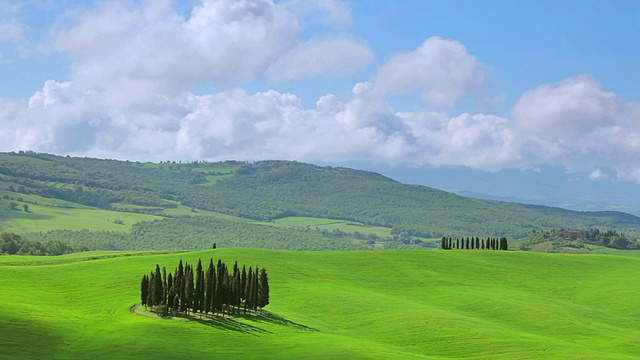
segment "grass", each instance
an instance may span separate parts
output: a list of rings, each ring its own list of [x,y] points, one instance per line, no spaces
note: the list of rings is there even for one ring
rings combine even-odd
[[[53,204],[63,202],[59,200],[41,198],[34,195],[24,195],[24,200],[38,202],[38,204],[28,203],[29,212],[25,212],[22,207],[23,202],[19,202],[18,210],[9,210],[10,200],[0,199],[0,231],[9,231],[18,233],[33,232],[44,232],[52,230],[80,230],[84,229],[118,231],[128,231],[134,223],[142,221],[150,221],[162,218],[157,216],[104,210],[96,209],[72,203],[73,208],[63,206],[67,204]],[[117,224],[115,220],[121,220],[124,224]],[[50,200],[50,204],[41,200]]]
[[[30,257],[20,266],[9,266],[16,257],[0,256],[0,347],[3,359],[47,358],[60,359],[92,358],[145,359],[170,358],[271,358],[438,359],[466,358],[481,359],[635,359],[640,350],[639,309],[635,302],[640,294],[640,259],[628,257],[542,254],[524,252],[418,251],[352,252],[295,252],[246,249],[219,249],[212,251],[125,256],[121,253],[104,253],[110,257],[95,259],[100,253],[62,257],[63,263],[47,266]],[[156,263],[172,268],[180,258],[193,262],[212,257],[231,263],[264,266],[269,270],[271,290],[270,316],[249,316],[232,320],[180,322],[135,316],[128,311],[139,300],[139,283],[141,275],[152,270]]]

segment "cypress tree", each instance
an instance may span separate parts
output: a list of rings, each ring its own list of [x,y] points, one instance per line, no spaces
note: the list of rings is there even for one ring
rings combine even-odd
[[[258,289],[259,284],[258,267],[255,267],[254,272],[254,284],[253,286],[254,288],[252,296],[253,296],[252,302],[253,306],[253,310],[255,311],[257,310],[258,302],[258,297],[259,287]]]
[[[166,268],[167,267],[163,266],[162,271],[163,287],[163,291],[162,304],[166,304],[167,302],[167,296],[168,291],[167,280],[167,273]]]
[[[502,237],[500,240],[500,245],[501,243],[500,249],[503,250],[508,250],[508,243],[506,237]]]
[[[149,281],[147,275],[143,275],[141,283],[141,302],[144,307],[145,305],[145,309],[147,309],[147,304]]]
[[[211,285],[210,283],[212,294],[211,292],[210,300],[210,304],[211,312],[215,314],[216,306],[216,290],[217,278],[216,274],[215,267],[213,267],[211,277]],[[211,258],[210,265],[211,266],[213,266],[213,262]]]
[[[481,239],[481,249],[484,250],[485,248],[485,243],[484,239]]]
[[[480,240],[477,236],[475,240],[476,245],[475,247],[476,249],[480,249]]]
[[[148,277],[149,281],[148,280],[147,297],[147,306],[154,306],[153,300],[153,295],[155,292],[155,278],[154,280],[155,275],[154,272],[151,272]]]
[[[216,275],[215,296],[215,308],[216,312],[221,313],[224,315],[223,310],[223,292],[224,286],[223,287],[224,278],[224,264],[218,259]]]
[[[204,305],[204,309],[205,315],[211,311],[211,302],[212,288],[211,281],[213,269],[213,261],[214,260],[210,259],[210,263],[205,273],[204,280],[204,300],[203,298]]]
[[[443,236],[441,239],[441,249],[443,249],[443,250],[447,248],[446,243],[446,238]]]
[[[160,268],[158,264],[156,264],[156,268],[154,276],[154,289],[153,300],[154,306],[161,305],[164,299],[164,293],[162,277],[160,270]]]
[[[258,287],[258,307],[263,308],[269,304],[269,291],[268,276],[265,268],[262,268],[260,272]]]
[[[457,237],[456,242],[456,249],[459,249],[459,240]]]
[[[201,311],[202,300],[203,296],[201,298],[201,293],[204,289],[203,288],[203,273],[201,259],[199,259],[197,264],[195,278],[195,287],[193,299],[193,307],[194,313]]]
[[[190,309],[193,310],[194,292],[194,277],[192,265],[188,265],[185,270],[186,279],[185,286],[185,293],[186,311],[188,315]]]
[[[240,290],[240,298],[241,300],[245,300],[246,299],[245,294],[245,290],[247,278],[246,266],[244,264],[243,266],[241,275]]]
[[[244,304],[244,312],[246,315],[247,308],[251,309],[251,285],[253,282],[253,272],[252,267],[249,267],[249,271],[247,277],[247,282],[245,283],[244,294],[245,301]]]

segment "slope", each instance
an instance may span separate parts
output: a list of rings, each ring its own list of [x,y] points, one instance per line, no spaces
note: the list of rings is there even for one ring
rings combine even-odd
[[[394,228],[393,235],[405,231],[411,235],[426,238],[437,238],[444,235],[463,236],[506,236],[510,238],[524,238],[533,230],[560,228],[585,228],[594,227],[638,230],[640,226],[640,218],[629,214],[614,212],[579,212],[547,207],[518,204],[464,197],[425,186],[403,184],[378,174],[354,169],[325,167],[286,161],[264,161],[253,163],[228,162],[212,163],[195,162],[186,164],[165,163],[159,164],[65,157],[30,152],[0,154],[0,189],[15,197],[31,194],[109,210],[127,210],[159,216],[172,217],[179,207],[212,211],[253,220],[269,221],[293,216],[338,219]]]
[[[122,255],[107,253],[114,258],[100,258],[99,253],[70,255],[67,263],[45,265],[51,258],[20,258],[19,266],[11,266],[16,257],[0,257],[0,343],[4,359],[44,358],[61,359],[92,358],[145,359],[168,358],[284,358],[427,359],[472,358],[479,359],[584,358],[634,359],[640,350],[637,323],[640,310],[634,303],[639,294],[640,259],[621,257],[542,254],[518,252],[413,251],[361,252],[295,252],[246,249],[223,249],[188,253]],[[264,266],[268,269],[271,286],[270,314],[222,321],[179,322],[135,316],[128,310],[139,299],[139,278],[157,264],[173,267],[180,258],[192,262],[211,257],[225,261]]]

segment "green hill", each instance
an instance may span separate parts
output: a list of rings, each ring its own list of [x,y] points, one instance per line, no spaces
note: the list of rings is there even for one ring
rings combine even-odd
[[[418,247],[428,244],[428,240],[444,236],[467,236],[523,238],[533,231],[566,228],[589,228],[618,229],[635,232],[640,228],[640,217],[618,212],[577,212],[556,208],[518,204],[464,197],[425,186],[403,184],[375,173],[345,168],[324,167],[287,161],[237,162],[150,163],[66,157],[30,152],[0,154],[0,231],[14,231],[40,239],[60,238],[93,244],[92,249],[198,249],[210,247],[216,240],[226,246],[242,246],[295,249],[348,249]],[[182,237],[177,236],[171,229],[180,229]],[[264,233],[263,240],[250,234]],[[280,243],[275,238],[292,239]],[[26,204],[30,211],[22,210]]]
[[[3,359],[82,359],[237,358],[282,359],[295,358],[316,359],[339,358],[362,359],[635,359],[640,351],[639,308],[636,303],[640,290],[640,259],[628,257],[543,254],[524,252],[416,251],[291,252],[249,249],[220,249],[212,251],[161,254],[85,253],[56,257],[0,256],[0,347]],[[241,317],[222,321],[173,321],[138,316],[130,313],[131,306],[139,301],[140,277],[158,265],[175,266],[179,258],[193,263],[212,257],[225,261],[264,266],[268,269],[271,288],[269,315]]]

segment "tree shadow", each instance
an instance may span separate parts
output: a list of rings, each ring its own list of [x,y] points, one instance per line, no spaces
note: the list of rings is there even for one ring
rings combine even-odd
[[[242,333],[255,335],[271,333],[273,332],[263,329],[262,327],[238,321],[240,319],[244,319],[257,324],[263,323],[289,327],[305,331],[319,331],[308,326],[284,318],[278,315],[264,311],[260,311],[257,313],[253,313],[234,315],[230,317],[224,317],[219,315],[203,314],[191,314],[187,315],[179,313],[175,313],[171,317],[175,319],[183,319],[196,322],[203,325],[212,327],[226,331],[233,331]]]
[[[195,322],[207,326],[219,329],[225,331],[233,331],[248,334],[258,335],[259,334],[272,333],[257,326],[240,322],[236,320],[245,316],[234,315],[230,317],[224,317],[220,315],[204,314],[191,314],[187,315],[180,313],[175,313],[170,316],[171,319],[182,319]]]
[[[272,324],[294,328],[299,330],[308,331],[318,331],[318,330],[303,324],[292,321],[280,316],[276,314],[265,311],[260,311],[251,316],[247,316],[248,319],[253,321],[260,322],[264,322]]]

